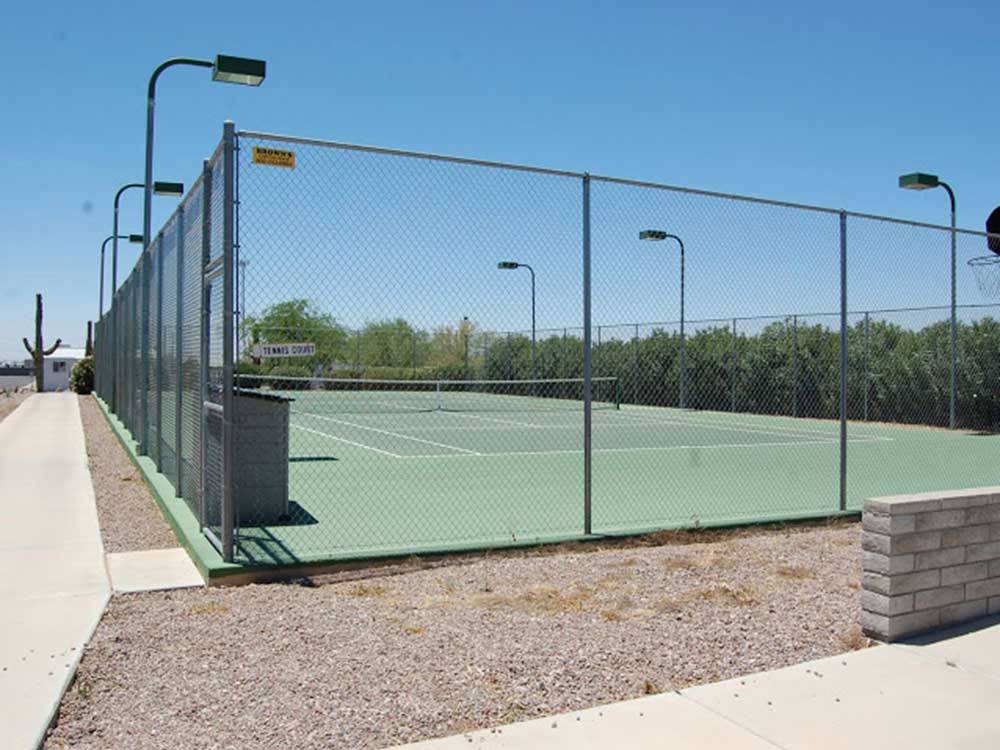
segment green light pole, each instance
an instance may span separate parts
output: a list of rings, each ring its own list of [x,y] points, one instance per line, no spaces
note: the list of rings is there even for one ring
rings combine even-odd
[[[104,279],[105,255],[106,247],[109,241],[121,239],[126,239],[130,242],[135,243],[142,243],[143,239],[142,235],[135,234],[129,235],[116,235],[108,236],[102,243],[100,257],[100,272],[99,295],[99,308],[98,321],[102,317],[104,309],[103,305],[104,293]]]
[[[685,249],[683,241],[679,236],[659,230],[644,230],[639,232],[639,240],[644,241],[662,241],[668,239],[673,239],[678,243],[680,250],[680,335],[679,358],[679,406],[682,410],[686,404],[686,374],[685,351]]]
[[[117,288],[117,249],[118,239],[125,238],[118,233],[119,207],[120,198],[125,191],[132,188],[144,188],[143,183],[130,183],[121,187],[116,193],[114,201],[113,230],[111,237],[113,241],[111,290],[112,298]],[[179,197],[183,197],[183,184],[171,182],[153,182],[153,193],[157,195]],[[130,242],[135,242],[130,238],[139,237],[139,242],[145,246],[142,235],[129,235]]]
[[[168,68],[179,65],[212,68],[212,79],[216,81],[246,85],[259,86],[264,80],[266,73],[266,61],[222,55],[217,55],[214,61],[189,58],[171,58],[160,64],[153,72],[149,80],[147,92],[147,113],[145,155],[143,222],[144,249],[148,247],[151,241],[151,199],[153,192],[153,147],[155,96],[156,83],[161,73]]]
[[[899,177],[899,188],[914,190],[923,190],[941,187],[947,192],[950,202],[951,248],[950,267],[950,382],[949,427],[954,430],[956,426],[957,377],[957,336],[956,263],[956,199],[951,187],[935,175],[920,173],[911,173]]]
[[[535,379],[536,334],[536,300],[535,271],[530,265],[522,263],[510,261],[502,261],[497,263],[497,268],[501,270],[514,270],[520,268],[525,268],[529,270],[531,278],[531,358],[530,362],[531,376],[531,380]]]

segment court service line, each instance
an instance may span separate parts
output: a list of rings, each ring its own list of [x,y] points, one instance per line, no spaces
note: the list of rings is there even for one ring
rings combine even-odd
[[[403,455],[394,453],[370,446],[345,439],[320,431],[315,430],[298,425],[292,424],[291,427],[307,432],[325,437],[329,439],[351,445],[395,458],[403,458]]]
[[[655,424],[731,431],[752,434],[759,434],[781,436],[827,436],[833,440],[839,439],[835,427],[828,431],[803,429],[791,427],[757,427],[742,423],[723,423],[707,421],[687,420],[676,417],[669,417],[665,419],[656,419],[651,416],[630,414],[620,414],[621,417],[630,419],[637,423],[646,424]],[[866,441],[870,442],[881,441],[892,441],[893,438],[878,436],[865,436]]]
[[[474,455],[484,455],[475,451],[443,443],[428,440],[390,431],[349,422],[345,420],[340,420],[323,415],[313,414],[306,412],[298,412],[299,415],[312,417],[355,428],[369,431],[398,438],[452,450],[465,454]]]
[[[665,452],[672,452],[686,450],[708,450],[722,448],[732,448],[736,449],[747,448],[788,447],[811,445],[837,445],[839,440],[812,440],[785,442],[713,444],[697,445],[665,446],[653,446],[626,448],[594,448],[592,453],[631,453],[656,451]],[[518,451],[476,454],[482,457],[496,457],[526,455],[560,455],[583,454],[583,449],[558,449],[560,450]],[[457,454],[417,454],[401,456],[404,460],[415,459],[446,458],[465,457]],[[854,444],[876,442],[870,439],[859,438],[848,441]]]
[[[732,425],[751,428],[763,428],[759,423],[735,422],[726,418],[730,415],[717,412],[698,412],[697,416],[689,410],[681,410],[671,407],[659,407],[643,405],[623,405],[626,409],[645,412],[641,414],[629,414],[632,418],[652,419],[657,422],[656,415],[645,413],[664,409],[672,413],[667,419],[698,426],[722,427],[724,425]],[[795,434],[830,435],[836,435],[839,425],[831,422],[829,429],[809,429],[795,426],[764,428],[776,431],[783,431]],[[805,421],[822,421],[809,418],[791,418],[780,415],[756,415],[765,419],[801,419]],[[710,419],[715,415],[717,420]],[[893,438],[880,438],[891,440]],[[878,436],[868,436],[874,438]]]

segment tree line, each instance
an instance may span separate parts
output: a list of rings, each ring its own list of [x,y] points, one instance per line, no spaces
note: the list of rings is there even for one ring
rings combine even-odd
[[[258,318],[246,318],[241,327],[240,373],[277,388],[298,388],[303,384],[281,378],[485,379],[581,378],[583,374],[583,343],[579,330],[538,338],[532,363],[530,335],[487,332],[468,319],[424,331],[401,319],[371,322],[358,331],[346,328],[305,300],[293,300],[274,305]],[[820,324],[795,326],[790,320],[772,322],[753,334],[732,331],[727,325],[703,328],[685,337],[686,408],[832,419],[839,418],[840,370],[840,330]],[[848,329],[848,415],[850,419],[943,426],[948,425],[950,384],[950,340],[947,320],[915,330],[882,320],[871,320],[867,328],[861,321]],[[601,341],[592,347],[593,376],[618,378],[623,403],[676,407],[680,398],[680,336],[675,330],[654,329],[645,336]],[[1000,428],[1000,322],[988,317],[958,326],[958,426],[991,432]],[[303,341],[316,343],[315,357],[292,360],[254,357],[256,344]]]

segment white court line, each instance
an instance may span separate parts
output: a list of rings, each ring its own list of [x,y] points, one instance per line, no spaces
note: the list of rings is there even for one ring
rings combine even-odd
[[[815,435],[828,436],[832,439],[838,439],[838,432],[832,429],[829,431],[809,430],[787,427],[756,427],[742,423],[729,424],[692,420],[686,420],[675,417],[669,417],[665,419],[656,419],[651,416],[628,414],[621,414],[620,416],[644,424],[652,424],[722,430],[752,434],[759,434],[781,436]],[[892,438],[877,436],[866,436],[866,442],[883,441],[892,441]]]
[[[594,448],[592,453],[625,453],[658,451],[663,452],[670,452],[686,450],[708,450],[722,448],[757,448],[780,447],[811,445],[839,445],[839,439],[829,440],[810,440],[785,442],[716,444],[669,446],[655,446],[624,448]],[[495,457],[525,455],[556,455],[583,454],[583,449],[565,449],[561,450],[520,451],[475,454],[484,457]],[[400,456],[404,459],[453,458],[465,456],[451,454],[416,454]],[[854,444],[875,442],[877,440],[862,438],[847,441]]]
[[[451,445],[410,436],[404,434],[358,424],[346,421],[337,419],[323,415],[313,414],[306,412],[296,412],[301,416],[307,416],[332,422],[338,424],[369,431],[394,437],[448,449],[465,454],[474,455],[484,455],[475,451]]]
[[[723,428],[728,425],[733,425],[738,427],[763,428],[758,422],[744,422],[732,421],[729,414],[713,411],[706,411],[702,412],[687,410],[680,410],[673,407],[661,407],[645,405],[622,404],[623,409],[653,412],[657,414],[629,414],[632,418],[651,419],[657,422],[656,416],[663,411],[671,412],[667,420],[673,420],[685,424]],[[782,431],[794,434],[825,435],[836,434],[839,427],[839,423],[829,425],[831,429],[809,429],[802,427],[779,427],[765,428],[775,431]],[[810,422],[823,421],[810,418],[787,417],[780,415],[756,415],[764,419],[799,419]],[[712,416],[716,416],[719,421],[711,420]],[[892,440],[892,438],[878,438],[883,439]],[[878,436],[868,436],[874,438]]]
[[[319,431],[293,424],[292,423],[291,427],[307,432],[325,437],[329,439],[348,444],[357,447],[372,451],[395,458],[403,458],[404,456],[363,444],[355,442]]]

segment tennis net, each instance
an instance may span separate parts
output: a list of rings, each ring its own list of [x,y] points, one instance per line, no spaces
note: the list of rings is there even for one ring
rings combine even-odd
[[[255,378],[241,384],[240,392],[278,393],[292,399],[291,413],[378,413],[465,412],[469,411],[503,412],[574,411],[583,409],[583,378],[520,380],[407,380],[312,378]],[[620,403],[619,379],[614,377],[592,378],[592,408],[597,409],[617,409]]]

